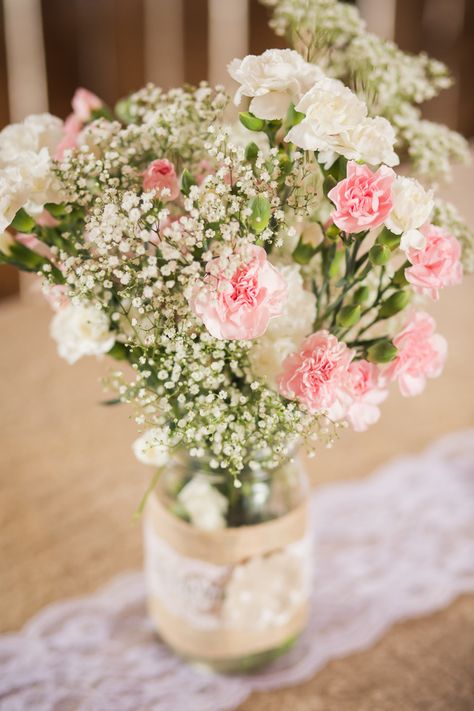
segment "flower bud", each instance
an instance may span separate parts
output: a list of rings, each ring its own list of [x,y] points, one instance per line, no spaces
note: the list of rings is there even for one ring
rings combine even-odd
[[[367,353],[367,357],[370,362],[377,363],[387,363],[391,361],[396,357],[397,349],[389,339],[381,339],[368,348]]]
[[[370,294],[370,289],[366,286],[360,286],[355,292],[353,296],[353,304],[362,304],[366,302]]]
[[[244,127],[251,131],[261,131],[265,125],[265,121],[255,116],[249,112],[239,112],[239,119]]]
[[[399,287],[404,287],[409,283],[405,276],[405,272],[406,268],[410,266],[410,264],[407,260],[395,273],[392,278],[392,284],[393,284]]]
[[[338,325],[346,328],[354,326],[359,320],[361,315],[361,305],[348,305],[343,307],[342,307],[337,316],[336,321]]]
[[[374,244],[369,251],[369,258],[371,263],[375,266],[383,266],[390,260],[391,256],[391,251],[386,245]]]
[[[187,168],[182,172],[181,180],[180,189],[183,195],[188,196],[190,191],[190,188],[194,185],[196,185],[196,181]]]
[[[31,233],[36,224],[34,219],[22,208],[16,213],[16,214],[10,226],[19,232],[24,233]]]
[[[256,233],[260,233],[268,226],[271,216],[271,208],[268,199],[262,195],[259,195],[251,199],[250,204],[251,214],[248,220],[249,225]]]
[[[316,252],[316,248],[311,244],[305,242],[302,235],[301,236],[296,247],[292,253],[292,257],[294,261],[298,264],[303,265],[310,263],[309,262]]]
[[[410,298],[409,292],[405,290],[401,290],[396,292],[383,302],[379,311],[379,318],[385,319],[395,315],[404,309],[409,302]]]
[[[255,142],[251,142],[246,146],[245,153],[245,157],[249,162],[253,163],[256,159],[258,155],[259,149],[256,143]]]
[[[133,117],[131,111],[131,105],[130,98],[128,97],[118,101],[115,106],[115,113],[116,115],[122,123],[127,124],[131,123],[133,121]]]
[[[335,241],[339,238],[340,232],[339,228],[334,224],[332,224],[327,228],[326,233],[326,237],[331,240]]]
[[[377,243],[384,246],[388,247],[392,251],[398,247],[401,239],[401,235],[397,235],[392,232],[385,227],[380,233],[377,238]]]

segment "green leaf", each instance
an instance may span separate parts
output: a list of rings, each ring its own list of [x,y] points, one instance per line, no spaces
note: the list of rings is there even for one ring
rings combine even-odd
[[[112,347],[106,354],[119,361],[128,359],[128,351],[126,347],[122,343],[116,342]]]
[[[122,400],[121,400],[117,398],[112,398],[114,399],[105,400],[100,402],[100,404],[107,407],[112,406],[118,405],[119,404],[123,404]]]
[[[348,305],[343,307],[342,307],[337,316],[336,321],[338,325],[347,328],[354,326],[360,319],[361,313],[361,305]]]
[[[367,353],[367,357],[370,362],[377,363],[387,363],[393,360],[397,354],[397,349],[389,339],[380,339],[368,348]]]
[[[342,249],[336,251],[328,269],[328,273],[329,277],[333,279],[339,275],[341,266],[344,260],[345,255],[345,251]]]
[[[19,232],[24,233],[30,233],[34,228],[36,224],[35,220],[22,208],[16,213],[16,214],[10,226]]]
[[[305,114],[301,112],[297,111],[293,103],[291,103],[288,109],[286,117],[286,125],[290,128],[298,124],[305,118]]]
[[[261,233],[268,226],[271,216],[271,207],[268,199],[262,195],[259,195],[251,199],[250,204],[251,214],[248,220],[250,227],[257,233]]]
[[[332,175],[328,175],[324,180],[323,185],[323,191],[325,196],[327,197],[328,193],[337,185],[337,181],[336,180]]]
[[[297,245],[292,254],[292,257],[295,262],[301,265],[307,265],[316,252],[316,248],[309,244],[303,242],[302,238],[300,238]]]
[[[111,110],[107,106],[103,105],[102,107],[92,110],[88,122],[89,123],[100,118],[104,118],[109,121],[113,121],[113,116]]]
[[[265,125],[265,121],[255,116],[250,112],[239,112],[239,119],[244,127],[251,131],[262,131]]]
[[[187,197],[189,194],[191,187],[197,184],[196,181],[187,168],[182,172],[181,181],[181,192]]]
[[[404,309],[408,304],[410,300],[410,293],[405,290],[400,290],[391,295],[388,299],[383,302],[378,314],[379,318],[384,319],[395,315]]]
[[[391,256],[391,251],[387,246],[379,244],[374,244],[369,251],[369,258],[371,263],[375,266],[383,266],[390,260]]]
[[[397,235],[392,232],[385,227],[378,236],[376,240],[378,244],[385,246],[392,251],[398,247],[401,239],[401,235]]]

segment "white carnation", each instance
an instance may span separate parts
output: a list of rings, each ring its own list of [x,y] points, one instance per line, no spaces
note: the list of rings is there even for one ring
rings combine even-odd
[[[164,432],[157,428],[151,428],[138,438],[134,442],[132,446],[133,451],[137,459],[144,464],[156,467],[162,467],[168,462],[170,457],[169,452],[169,448],[167,438]]]
[[[349,89],[341,81],[324,77],[315,84],[302,98],[296,106],[297,110],[305,114],[305,118],[290,130],[285,139],[303,149],[323,152],[323,161],[330,163],[332,154],[340,154],[349,159],[357,159],[357,150],[353,142],[352,133],[357,126],[366,118],[367,112],[366,105]]]
[[[37,115],[32,115],[26,118],[22,123],[12,124],[3,129],[0,133],[0,164],[4,165],[14,163],[26,153],[39,153],[44,147],[49,155],[53,155],[56,148],[63,136],[63,122],[49,113]]]
[[[91,305],[71,303],[58,311],[53,318],[50,327],[51,337],[57,342],[59,355],[72,364],[83,356],[101,355],[109,351],[115,343],[115,335],[109,329],[109,320],[105,313]]]
[[[433,196],[431,191],[427,192],[419,182],[413,178],[398,175],[392,187],[392,193],[393,207],[385,222],[387,228],[396,234],[401,234],[406,233],[412,230],[416,230],[429,220],[434,204]]]
[[[8,167],[4,171],[0,170],[0,230],[3,231],[11,224],[17,212],[27,200],[27,193],[23,184],[20,171],[15,168]]]
[[[269,384],[274,385],[276,378],[281,372],[282,363],[289,354],[296,351],[306,336],[312,332],[316,313],[316,303],[314,294],[304,288],[304,284],[298,264],[291,264],[278,267],[288,286],[288,299],[283,313],[279,316],[272,319],[263,337],[255,341],[249,355],[253,371],[258,376],[266,379]]]
[[[62,136],[62,121],[48,114],[30,116],[22,123],[8,126],[0,132],[0,229],[5,229],[12,221],[17,211],[22,207],[33,216],[40,214],[47,202],[60,202],[64,199],[58,183],[51,170],[52,155]]]
[[[209,477],[204,474],[197,474],[182,488],[177,498],[185,509],[189,516],[191,523],[198,528],[205,530],[214,530],[224,528],[226,524],[225,516],[228,509],[228,499],[214,487],[210,482]]]
[[[228,69],[230,76],[240,84],[234,99],[236,106],[240,103],[242,96],[252,97],[249,109],[257,117],[268,120],[284,118],[290,103],[297,103],[303,95],[323,74],[317,66],[307,63],[297,51],[288,49],[271,49],[258,56],[250,54],[241,60],[235,59],[229,64]]]
[[[374,118],[367,118],[363,121],[352,131],[351,138],[357,154],[357,160],[361,160],[372,165],[384,164],[390,166],[398,165],[399,161],[398,155],[394,152],[394,145],[396,141],[396,134],[394,129],[390,122],[382,117],[376,117]]]

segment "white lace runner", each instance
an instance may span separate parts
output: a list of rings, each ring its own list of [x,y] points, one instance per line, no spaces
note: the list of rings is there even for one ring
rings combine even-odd
[[[396,459],[367,480],[328,486],[313,493],[311,503],[316,561],[310,624],[294,649],[266,670],[250,676],[222,677],[189,667],[173,655],[156,638],[145,611],[145,591],[142,573],[126,573],[92,596],[53,605],[38,614],[19,634],[0,637],[0,711],[104,711],[111,708],[115,711],[223,711],[235,708],[253,691],[273,689],[305,681],[330,660],[351,653],[376,641],[394,622],[433,612],[449,604],[457,595],[474,590],[474,430],[449,436],[418,456]]]

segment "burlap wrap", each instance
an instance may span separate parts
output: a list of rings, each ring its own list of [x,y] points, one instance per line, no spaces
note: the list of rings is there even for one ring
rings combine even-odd
[[[149,499],[145,513],[146,524],[150,523],[156,535],[179,555],[220,566],[235,566],[255,557],[261,557],[281,550],[303,539],[307,533],[308,509],[306,504],[301,505],[283,516],[261,524],[213,531],[200,530],[171,514],[157,496],[153,495]],[[214,629],[199,628],[171,611],[164,600],[156,595],[150,594],[148,602],[151,617],[162,638],[179,653],[185,656],[211,660],[235,658],[258,653],[278,647],[297,634],[304,628],[308,615],[307,601],[301,602],[283,624],[268,625],[261,629],[229,627],[224,624]]]

